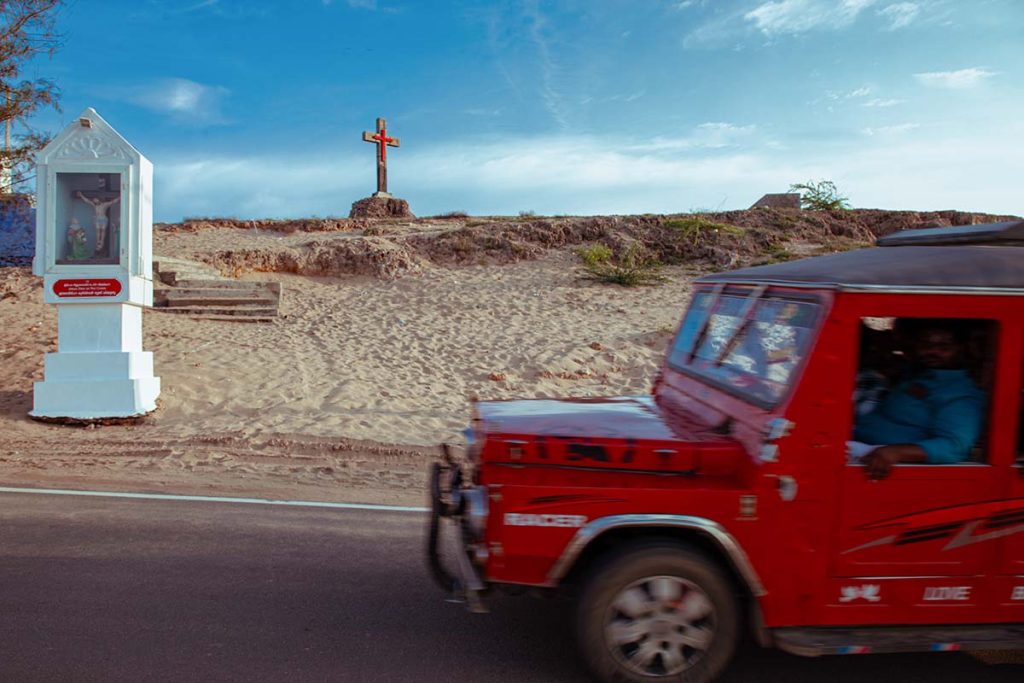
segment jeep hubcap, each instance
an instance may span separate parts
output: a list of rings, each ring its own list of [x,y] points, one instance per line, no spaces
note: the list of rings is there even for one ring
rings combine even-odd
[[[694,583],[675,576],[657,576],[642,579],[631,584],[618,594],[610,605],[604,627],[605,643],[619,662],[632,671],[647,676],[665,676],[674,675],[689,668],[701,659],[713,641],[715,630],[715,613],[713,604],[707,594]]]

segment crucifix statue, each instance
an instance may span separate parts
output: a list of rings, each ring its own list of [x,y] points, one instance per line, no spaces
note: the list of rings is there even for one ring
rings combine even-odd
[[[385,119],[379,117],[376,121],[376,134],[363,131],[363,140],[377,144],[379,149],[377,157],[377,191],[374,196],[390,197],[387,190],[387,159],[386,150],[387,146],[400,147],[400,139],[387,136],[386,123]]]

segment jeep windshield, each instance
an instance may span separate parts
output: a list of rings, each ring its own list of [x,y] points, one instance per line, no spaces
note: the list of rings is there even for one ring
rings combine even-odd
[[[772,408],[785,396],[808,350],[820,306],[811,300],[766,294],[764,287],[732,293],[719,287],[696,294],[668,354],[668,365],[674,369],[698,378],[762,407]]]

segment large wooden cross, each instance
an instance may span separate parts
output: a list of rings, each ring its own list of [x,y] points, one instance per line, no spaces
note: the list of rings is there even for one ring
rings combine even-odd
[[[379,152],[377,156],[377,191],[374,196],[389,196],[387,188],[387,157],[386,150],[387,146],[400,147],[400,139],[387,136],[386,123],[385,119],[379,117],[376,121],[376,134],[363,131],[363,140],[377,144],[379,148]]]

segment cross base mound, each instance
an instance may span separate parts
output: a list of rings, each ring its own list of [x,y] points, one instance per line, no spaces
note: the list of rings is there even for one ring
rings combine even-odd
[[[351,218],[416,218],[410,209],[407,201],[382,192],[377,192],[373,196],[361,199],[353,203],[349,216]]]

